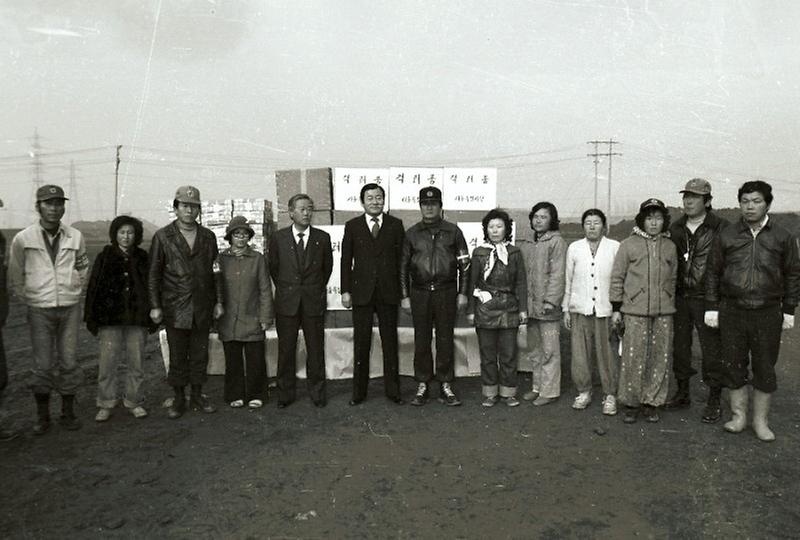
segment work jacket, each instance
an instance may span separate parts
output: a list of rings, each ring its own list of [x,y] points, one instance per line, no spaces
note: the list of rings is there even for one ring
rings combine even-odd
[[[520,240],[519,246],[522,251],[527,275],[528,303],[528,317],[539,320],[548,321],[556,321],[561,319],[561,306],[565,289],[565,262],[567,246],[559,231],[547,231],[537,238]]]
[[[727,221],[718,217],[713,212],[708,212],[702,224],[697,228],[693,235],[686,226],[687,218],[685,214],[670,226],[670,237],[676,246],[679,264],[678,265],[677,294],[683,297],[696,298],[703,298],[705,294],[705,275],[707,268],[708,259],[714,239],[724,227],[728,225]]]
[[[412,226],[406,233],[400,267],[401,293],[403,298],[408,297],[410,288],[425,290],[435,290],[448,287],[457,287],[460,294],[466,295],[468,287],[467,270],[469,266],[469,252],[462,232],[455,224],[441,220],[432,224],[420,222]]]
[[[485,275],[493,249],[486,246],[476,247],[473,251],[470,267],[470,280],[468,313],[474,314],[474,323],[476,328],[515,328],[520,324],[519,315],[524,312],[527,301],[526,276],[522,253],[516,246],[509,244],[506,247],[508,254],[507,265],[495,257],[494,263],[488,276]],[[475,294],[476,290],[488,293],[492,297],[484,302]]]

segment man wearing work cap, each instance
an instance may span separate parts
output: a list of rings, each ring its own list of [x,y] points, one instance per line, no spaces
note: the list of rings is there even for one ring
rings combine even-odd
[[[702,178],[693,178],[686,183],[685,188],[681,190],[684,214],[670,226],[670,237],[676,246],[678,255],[678,271],[676,297],[676,311],[674,318],[673,370],[678,386],[676,393],[664,406],[669,410],[683,409],[690,407],[690,377],[697,373],[691,366],[693,331],[697,330],[702,352],[702,379],[709,389],[708,400],[700,420],[706,423],[716,423],[721,415],[720,335],[718,330],[705,325],[703,321],[705,308],[704,299],[705,274],[713,240],[728,223],[714,214],[711,208],[711,184]]]
[[[415,337],[414,368],[418,388],[411,405],[424,405],[428,399],[429,386],[434,378],[440,385],[440,401],[450,406],[461,405],[451,386],[454,379],[454,328],[457,310],[462,311],[467,305],[469,255],[466,242],[459,227],[442,219],[442,193],[436,186],[421,189],[419,196],[419,201],[422,220],[410,228],[406,233],[400,267],[402,308],[411,310]],[[436,361],[434,366],[431,345],[434,327],[436,343]]]
[[[150,248],[149,284],[150,316],[156,324],[165,323],[170,358],[167,382],[174,390],[174,398],[168,412],[169,418],[176,419],[182,416],[186,408],[184,390],[187,384],[191,385],[190,408],[212,414],[216,409],[201,392],[207,377],[208,351],[208,337],[213,318],[219,318],[223,312],[221,292],[215,285],[215,262],[219,253],[214,233],[196,222],[200,212],[200,191],[194,186],[182,186],[177,189],[173,202],[176,218],[173,222],[155,233]]]
[[[74,413],[73,406],[76,391],[83,380],[83,373],[77,362],[77,345],[78,331],[81,320],[80,296],[87,279],[89,263],[83,237],[80,231],[62,223],[66,198],[62,188],[55,185],[44,185],[36,191],[36,209],[39,214],[39,220],[16,235],[12,242],[8,272],[8,278],[11,290],[26,306],[33,353],[33,362],[30,383],[37,405],[37,421],[33,429],[34,434],[41,435],[50,428],[49,402],[51,390],[55,390],[62,395],[61,427],[70,430],[79,429],[81,425]]]
[[[798,239],[774,221],[768,213],[773,197],[772,188],[768,183],[759,180],[744,183],[737,192],[742,218],[721,231],[715,240],[710,254],[705,286],[705,324],[721,331],[722,385],[729,388],[732,419],[724,425],[725,431],[740,433],[747,425],[748,383],[753,387],[753,411],[752,426],[759,440],[767,442],[776,439],[767,422],[772,393],[777,389],[776,368],[781,340],[781,331],[793,328],[795,310],[800,298],[800,261],[798,257]]]

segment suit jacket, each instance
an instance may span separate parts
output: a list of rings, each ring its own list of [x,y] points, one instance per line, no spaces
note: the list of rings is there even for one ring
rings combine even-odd
[[[402,221],[384,213],[381,229],[377,238],[373,238],[364,215],[349,220],[345,225],[344,235],[342,244],[341,279],[341,293],[350,293],[353,305],[368,305],[376,288],[380,291],[379,297],[382,302],[389,304],[400,304],[400,262],[405,234]]]
[[[327,283],[332,271],[333,261],[331,242],[329,234],[312,226],[308,230],[308,239],[305,249],[305,264],[299,268],[296,244],[292,232],[291,226],[275,231],[270,239],[269,248],[269,271],[276,288],[275,301],[275,310],[278,315],[289,316],[299,315],[301,307],[306,316],[323,316],[326,308]]]

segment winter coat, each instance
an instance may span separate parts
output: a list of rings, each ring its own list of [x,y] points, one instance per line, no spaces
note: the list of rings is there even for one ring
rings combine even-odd
[[[248,246],[243,255],[237,256],[227,249],[220,253],[218,260],[220,269],[218,285],[222,291],[224,314],[217,322],[220,341],[260,341],[264,339],[264,333],[261,328],[260,324],[270,324],[274,319],[273,302],[271,284],[264,255]]]
[[[194,323],[200,329],[209,329],[212,322],[212,313],[215,302],[222,300],[217,295],[213,267],[218,255],[216,237],[209,229],[198,225],[194,245],[191,249],[178,228],[177,222],[175,221],[155,233],[150,248],[149,277],[148,282],[150,307],[163,309],[164,324],[181,329],[191,329]]]
[[[404,299],[409,296],[410,288],[432,290],[458,286],[458,293],[467,295],[468,282],[467,273],[469,262],[469,252],[462,232],[455,224],[442,220],[431,224],[419,222],[407,230],[400,264],[401,295]]]
[[[687,220],[685,214],[670,226],[670,237],[676,245],[679,263],[677,285],[677,293],[684,297],[697,298],[703,298],[705,293],[705,276],[709,257],[714,239],[729,223],[708,211],[703,222],[696,230],[694,234],[690,233],[686,226]]]
[[[793,314],[800,299],[800,267],[798,239],[770,218],[754,239],[749,225],[741,220],[724,229],[715,240],[710,257],[706,281],[705,301],[708,310],[718,310],[721,302],[727,300],[741,309],[757,309],[778,305],[784,313]]]
[[[152,332],[156,329],[149,316],[149,306],[147,289],[148,259],[147,252],[137,247],[131,248],[128,254],[116,246],[108,244],[97,257],[92,268],[84,308],[84,320],[90,333],[97,335],[99,327],[124,325],[146,327]]]
[[[470,274],[468,294],[469,300],[468,312],[474,314],[474,323],[476,328],[516,328],[520,323],[519,314],[524,311],[527,303],[527,282],[522,253],[518,247],[508,244],[507,248],[508,252],[508,265],[503,264],[501,260],[496,260],[488,277],[483,278],[493,249],[482,245],[474,249],[470,266]],[[484,303],[473,295],[476,289],[490,293],[493,297]]]
[[[661,316],[675,313],[675,291],[677,275],[677,251],[674,243],[662,233],[653,237],[634,227],[633,233],[621,243],[614,261],[611,278],[610,299],[615,311],[638,316]]]
[[[519,246],[522,251],[527,275],[528,303],[528,317],[539,320],[548,321],[556,321],[561,319],[561,306],[565,289],[565,262],[567,246],[559,231],[547,231],[536,239],[526,239],[520,240]]]

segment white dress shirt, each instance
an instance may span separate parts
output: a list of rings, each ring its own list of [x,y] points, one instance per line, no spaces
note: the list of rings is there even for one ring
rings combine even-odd
[[[366,213],[364,215],[367,223],[367,227],[371,232],[373,225],[373,221],[372,223],[373,218],[378,220],[378,224],[379,230],[382,226],[383,217],[383,213],[377,216],[372,216]]]

